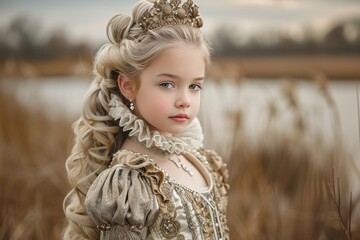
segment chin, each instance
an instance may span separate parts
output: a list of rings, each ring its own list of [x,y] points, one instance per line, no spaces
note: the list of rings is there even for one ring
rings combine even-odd
[[[169,125],[165,128],[159,129],[158,127],[158,131],[163,135],[179,135],[183,133],[189,125],[190,121],[189,123],[178,125]]]
[[[173,129],[175,128],[169,129],[168,129],[162,132],[164,135],[178,135],[184,132],[186,128],[187,127],[182,127],[184,128],[179,128]]]
[[[185,130],[187,128],[182,128],[180,131],[180,129],[176,131],[171,132],[173,133],[171,134],[176,135],[182,134]]]

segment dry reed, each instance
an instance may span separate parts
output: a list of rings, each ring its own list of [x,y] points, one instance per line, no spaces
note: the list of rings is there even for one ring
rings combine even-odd
[[[23,239],[60,239],[60,233],[63,229],[64,219],[62,208],[62,200],[69,189],[64,168],[64,162],[68,153],[69,137],[71,132],[70,123],[64,119],[56,120],[50,120],[40,109],[31,111],[20,105],[14,97],[0,91],[0,107],[1,111],[0,124],[0,203],[1,210],[0,214],[0,239],[8,239],[12,240]]]
[[[242,132],[242,116],[243,112],[235,112],[229,115],[233,122],[233,147],[228,161],[230,172],[231,189],[229,199],[229,224],[231,232],[231,239],[261,240],[304,239],[332,240],[351,239],[360,239],[360,224],[359,207],[360,196],[350,196],[349,182],[347,175],[350,170],[343,166],[347,156],[338,140],[329,145],[320,136],[314,136],[308,127],[308,123],[296,96],[296,85],[288,84],[283,88],[283,95],[288,103],[288,109],[294,117],[293,122],[286,131],[279,131],[276,125],[277,120],[281,114],[277,102],[269,102],[267,126],[257,142],[253,144]],[[30,111],[18,103],[14,97],[0,92],[0,107],[1,111],[0,124],[0,239],[38,239],[60,239],[64,223],[64,216],[62,210],[62,201],[69,188],[65,174],[64,163],[72,141],[70,123],[65,119],[51,120],[39,111]],[[326,88],[326,83],[320,77],[321,90],[328,102],[333,104]],[[338,111],[333,110],[335,118]],[[332,104],[329,109],[336,109]],[[338,124],[336,119],[333,128]]]
[[[292,80],[283,89],[283,97],[288,106],[286,110],[281,112],[277,102],[271,101],[268,107],[268,124],[256,143],[251,143],[245,135],[243,127],[238,118],[232,117],[234,129],[231,128],[233,147],[228,159],[230,174],[229,221],[231,239],[261,240],[304,239],[333,240],[352,239],[360,239],[359,196],[352,196],[352,192],[348,189],[350,170],[347,165],[348,156],[341,143],[341,132],[338,112],[335,104],[328,91],[325,76],[316,76],[320,92],[324,97],[332,114],[333,120],[334,141],[325,141],[324,136],[316,136],[308,126],[310,125],[298,100],[296,86]],[[276,123],[286,111],[294,115],[290,124],[279,127]]]

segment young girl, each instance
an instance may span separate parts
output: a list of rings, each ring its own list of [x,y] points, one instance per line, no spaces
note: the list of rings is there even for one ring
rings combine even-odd
[[[228,239],[228,229],[226,221],[227,192],[229,187],[226,166],[215,152],[202,148],[203,140],[202,129],[196,116],[200,105],[200,93],[204,83],[205,70],[210,60],[209,49],[199,29],[202,25],[197,6],[190,0],[183,3],[179,0],[163,0],[155,1],[140,0],[134,7],[131,17],[121,14],[114,16],[110,21],[107,28],[109,43],[104,45],[99,51],[95,59],[94,80],[84,100],[84,106],[81,118],[74,125],[76,142],[71,155],[66,162],[66,169],[73,188],[64,200],[64,210],[69,223],[65,232],[65,239]]]

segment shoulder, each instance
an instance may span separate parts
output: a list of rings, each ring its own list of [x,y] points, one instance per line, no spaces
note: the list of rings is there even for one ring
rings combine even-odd
[[[226,162],[223,161],[223,160],[218,153],[212,150],[206,149],[200,149],[199,152],[203,157],[205,157],[207,162],[208,162],[210,170],[213,172],[215,179],[216,183],[220,190],[223,195],[226,195],[230,187],[229,184],[229,173]]]
[[[129,150],[119,150],[113,155],[111,164],[110,164],[109,168],[118,167],[135,169],[148,168],[154,165],[152,161],[147,155],[136,152]]]
[[[86,210],[88,214],[98,226],[105,224],[116,226],[123,226],[127,225],[132,226],[145,226],[150,224],[155,221],[158,213],[159,207],[151,185],[152,182],[156,181],[161,173],[153,171],[153,165],[145,156],[129,151],[120,151],[113,155],[113,160],[111,165],[99,175],[91,185],[86,195],[85,202]]]

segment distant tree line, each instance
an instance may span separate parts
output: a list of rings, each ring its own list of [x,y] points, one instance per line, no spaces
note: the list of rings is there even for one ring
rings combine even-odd
[[[317,41],[312,38],[311,34],[301,41],[297,41],[285,34],[274,33],[277,40],[269,45],[266,40],[260,32],[252,36],[251,40],[242,45],[238,43],[238,39],[233,35],[236,29],[225,27],[217,29],[211,38],[216,56],[241,56],[292,55],[317,55],[332,54],[353,55],[360,56],[360,20],[354,20],[351,24],[351,30],[354,37],[350,42],[347,36],[349,29],[349,24],[345,22],[335,24],[326,34],[321,41]],[[97,46],[90,46],[86,43],[69,41],[67,33],[62,29],[55,29],[45,37],[43,35],[41,24],[35,19],[24,16],[19,16],[12,21],[6,26],[0,27],[0,60],[5,60],[11,58],[15,59],[36,60],[46,60],[65,57],[68,58],[91,57],[92,53],[96,50]]]
[[[79,56],[86,57],[90,56],[91,52],[91,47],[87,44],[82,42],[76,43],[69,41],[68,36],[63,29],[54,29],[51,33],[44,36],[40,22],[34,19],[24,16],[19,16],[12,21],[7,25],[0,29],[0,60],[5,60],[11,58],[15,59],[34,60],[46,60],[65,57],[66,58],[79,58]]]
[[[291,37],[285,32],[281,33],[277,32],[272,32],[270,37],[275,38],[275,42],[272,38],[268,43],[266,38],[269,37],[259,32],[255,34],[244,44],[239,44],[239,39],[233,36],[237,29],[225,26],[217,29],[211,39],[211,41],[215,50],[215,55],[220,56],[258,56],[289,55],[347,55],[360,56],[360,18],[358,19],[352,19],[352,21],[334,23],[330,29],[325,34],[321,40],[314,38],[312,34],[307,32],[307,28],[303,29],[305,38],[299,41]]]

